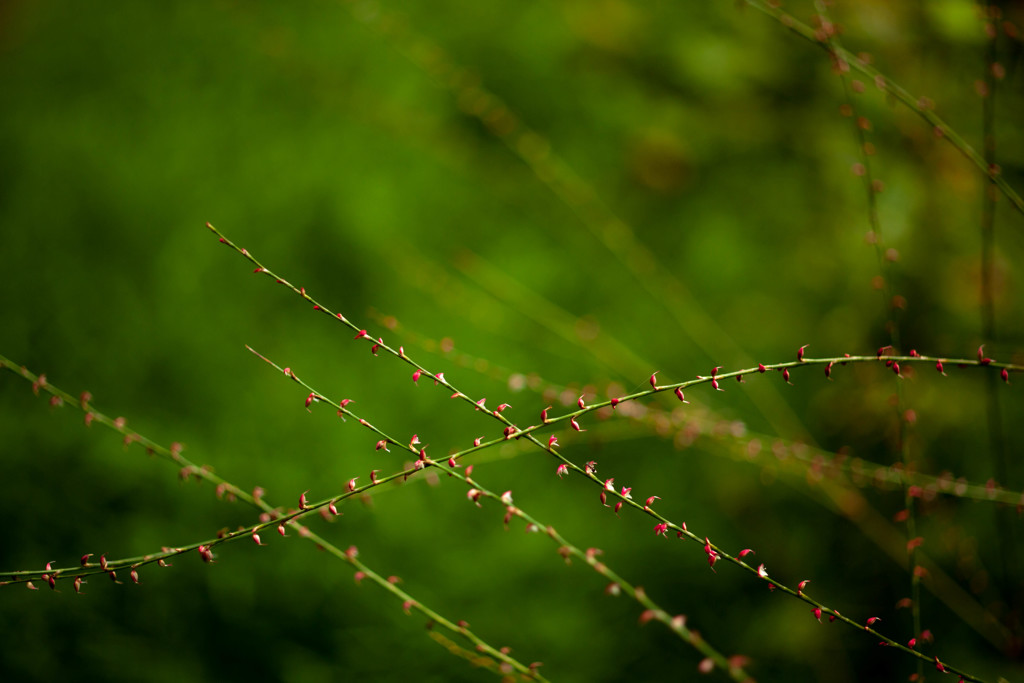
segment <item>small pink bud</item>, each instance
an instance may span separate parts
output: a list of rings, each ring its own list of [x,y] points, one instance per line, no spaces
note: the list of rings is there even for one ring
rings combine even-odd
[[[285,525],[284,523],[280,523],[277,528],[278,532],[282,537],[286,536],[286,532]]]
[[[417,434],[414,434],[411,438],[409,443],[410,447],[417,445],[421,443]]]
[[[667,536],[668,527],[667,523],[660,523],[654,526],[654,533],[657,535]]]
[[[790,374],[788,368],[787,368],[783,370],[783,377],[785,382],[789,384],[793,384],[790,380]]]
[[[417,604],[412,600],[407,600],[402,604],[403,611],[407,614],[411,614],[411,609]]]
[[[946,377],[946,373],[944,371],[943,364],[941,360],[936,361],[936,370],[941,374]]]
[[[470,465],[466,467],[465,472],[465,476],[467,477],[471,476],[474,466]]]
[[[805,350],[806,349],[808,345],[802,345],[798,350],[797,354],[797,358],[799,362],[803,362]]]
[[[628,499],[632,499],[631,492],[631,487],[622,487],[620,494],[623,498]]]
[[[509,490],[504,492],[501,496],[501,502],[507,506],[512,505],[512,498],[511,491]]]
[[[355,491],[356,487],[356,482],[359,477],[354,477],[348,481],[347,487],[349,492]]]
[[[1007,384],[1009,384],[1009,376],[1008,369],[1004,368],[1001,371],[1000,375],[1003,381]]]
[[[354,338],[355,339],[357,340],[368,336],[367,330],[363,329],[365,330],[360,330]]]
[[[621,402],[621,399],[617,398],[611,398],[610,402],[613,409]]]
[[[416,369],[413,374],[412,377],[412,381],[417,384],[422,374],[422,372],[420,369]]]
[[[652,388],[656,390],[658,389],[656,382],[656,375],[661,371],[656,371],[649,377],[649,382]]]
[[[756,553],[753,550],[748,548],[748,549],[742,549],[738,555],[739,558],[747,557],[745,556]]]
[[[495,414],[499,414],[503,412],[507,408],[511,407],[510,404],[505,403],[501,403],[495,410]]]
[[[473,443],[475,448],[476,447],[480,446],[482,441],[483,437],[479,437],[475,438]]]
[[[105,554],[102,554],[100,560],[100,566],[103,571],[107,571],[108,568],[108,564],[106,559]]]
[[[678,399],[683,403],[688,404],[689,402],[685,398],[684,393],[680,387],[677,387],[674,392]]]
[[[576,420],[574,416],[570,419],[570,423],[573,428],[574,429],[579,432],[583,431],[587,431],[583,429],[582,429]]]
[[[640,625],[644,625],[649,621],[655,618],[657,614],[656,610],[652,609],[648,609],[643,612],[640,617],[638,621]]]
[[[482,507],[479,501],[483,493],[475,488],[471,488],[467,493],[467,498],[475,503],[478,507]]]
[[[563,475],[568,474],[568,465],[564,463],[558,466],[556,470],[556,474],[561,478]]]
[[[934,657],[935,665],[936,669],[941,673],[946,673],[946,669],[940,661],[937,655]]]
[[[600,501],[603,506],[608,507],[607,504],[607,493],[604,491],[602,491],[599,496]]]
[[[816,620],[820,622],[821,620],[822,611],[820,607],[814,607],[812,610],[812,614],[813,614]]]
[[[622,501],[618,501],[614,506],[613,510],[617,516],[623,506],[623,502]]]
[[[548,421],[548,411],[553,407],[549,405],[544,409],[543,409],[541,413],[541,417],[542,423],[547,423]]]
[[[645,509],[648,509],[652,504],[655,500],[659,500],[661,498],[658,496],[654,495],[646,499],[645,504]]]
[[[354,574],[354,579],[357,584],[361,583],[362,580],[366,577],[366,573],[362,571],[356,571]]]
[[[459,466],[454,456],[448,459],[448,466],[453,469],[458,468]]]
[[[382,338],[378,338],[378,342],[374,344],[371,348],[371,352],[374,356],[378,356],[378,351],[383,344]]]
[[[898,376],[902,376],[900,374],[900,370],[899,363],[897,362],[893,362],[892,367],[893,372]]]
[[[826,365],[825,370],[825,377],[831,379],[831,375],[833,364],[832,360]]]
[[[912,638],[908,641],[907,646],[908,648],[913,649],[915,648],[917,642],[917,638]]]
[[[760,363],[758,365],[758,372],[763,374],[764,373],[765,373],[767,369],[765,365]]]
[[[80,560],[81,566],[83,567],[87,566],[88,562],[88,559],[93,555],[90,553],[82,556]]]
[[[74,584],[75,592],[81,594],[81,585],[86,582],[84,580],[81,576],[75,577]]]
[[[370,476],[371,481],[374,486],[378,483],[377,476],[379,474],[379,470],[372,470]]]
[[[266,545],[266,544],[262,542],[259,534],[255,531],[253,531],[252,536],[253,541],[258,545],[263,546],[261,545]]]
[[[385,450],[386,452],[390,452],[387,446],[388,444],[386,440],[379,440],[376,445],[375,450]]]
[[[724,390],[720,388],[719,384],[717,379],[713,378],[712,378],[711,382],[712,386],[715,390],[721,391],[725,391]]]
[[[478,407],[478,409],[485,410],[485,406],[486,398],[482,398],[475,402]]]
[[[580,409],[585,409],[586,405],[585,404],[584,397],[585,396],[581,395],[578,400],[577,403]]]
[[[140,583],[139,576],[138,572],[136,568],[132,568],[130,574],[131,580],[132,578],[133,583],[138,584]]]
[[[977,353],[978,360],[981,365],[987,365],[993,362],[991,358],[984,357],[983,351],[984,347],[984,343],[983,345],[979,346]]]
[[[757,570],[758,576],[763,579],[768,577],[765,564],[761,563]]]
[[[797,595],[803,595],[803,592],[806,587],[806,585],[810,583],[810,580],[802,580],[798,585]]]
[[[557,440],[557,436],[555,435],[550,435],[548,443],[548,447],[549,449],[559,445]]]
[[[866,622],[865,629],[866,629],[874,624],[875,622],[880,621],[880,617],[869,617]]]
[[[607,491],[614,492],[614,478],[608,478],[604,483],[604,489]]]
[[[307,502],[306,495],[308,492],[308,490],[301,494],[299,501],[299,507],[301,511],[307,509]]]
[[[444,373],[442,372],[436,374],[434,382],[435,386],[439,384],[445,384],[447,383],[444,377]]]

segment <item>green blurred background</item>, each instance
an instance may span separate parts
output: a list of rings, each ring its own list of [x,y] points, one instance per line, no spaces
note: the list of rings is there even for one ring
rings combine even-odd
[[[281,506],[342,491],[348,478],[397,469],[399,456],[374,452],[375,437],[325,410],[304,411],[304,393],[244,350],[248,343],[400,439],[417,432],[435,456],[501,432],[497,423],[455,405],[393,358],[375,358],[347,332],[267,281],[205,230],[209,220],[273,269],[477,397],[513,404],[507,415],[524,427],[548,404],[587,393],[638,389],[654,369],[664,383],[756,362],[789,361],[802,343],[811,355],[871,352],[888,342],[862,183],[849,170],[858,160],[851,120],[840,115],[844,89],[825,53],[742,3],[587,2],[383,4],[224,2],[0,2],[0,351],[74,394],[88,389],[97,407],[159,442],[183,441],[188,456],[246,489],[260,484]],[[349,568],[303,543],[274,538],[268,547],[227,546],[213,566],[187,555],[166,570],[144,569],[140,587],[93,580],[83,594],[4,588],[0,624],[0,680],[207,681],[494,680],[431,642],[419,620],[373,585],[355,586]],[[748,462],[735,456],[753,435],[816,444],[886,465],[896,461],[892,373],[867,366],[794,373],[792,388],[775,375],[688,393],[691,407],[653,400],[647,422],[587,420],[588,432],[560,434],[566,455],[633,489],[635,498],[660,495],[659,511],[734,551],[747,547],[789,586],[811,578],[812,595],[856,619],[881,615],[883,631],[902,642],[912,637],[909,612],[893,606],[910,591],[907,571],[872,539],[888,533],[902,549],[901,491],[866,487],[843,499],[863,516],[854,523],[809,478],[774,455]],[[549,540],[502,527],[497,505],[470,506],[461,483],[447,480],[382,490],[321,531],[430,605],[560,681],[687,680],[701,657],[656,624],[637,627],[637,604],[603,596],[604,581],[578,563],[565,567]],[[222,502],[103,428],[86,429],[73,408],[51,409],[14,375],[0,372],[0,570],[72,565],[85,552],[123,557],[208,538],[222,527],[253,523],[250,510]],[[511,446],[475,457],[479,479],[604,558],[726,654],[748,654],[757,680],[905,680],[917,665],[849,628],[815,623],[806,607],[727,567],[712,575],[699,546],[654,537],[648,517],[602,509],[593,486],[577,478],[557,480],[551,456]],[[959,153],[869,84],[855,105],[870,120],[884,244],[899,251],[892,288],[908,302],[899,322],[905,350],[970,358],[980,342],[1000,361],[1024,355],[1023,218],[998,202],[995,249],[997,340],[981,339],[978,288],[983,180]],[[941,497],[923,507],[924,548],[965,591],[961,602],[1002,627],[979,627],[926,590],[922,623],[937,639],[923,650],[984,677],[1022,677],[1020,516],[987,503]],[[948,122],[979,148],[984,31],[971,2],[838,2],[833,10],[845,44],[915,94],[928,95]],[[982,484],[999,471],[988,448],[984,373],[964,370],[945,380],[926,369],[903,380],[904,401],[918,415],[909,446],[921,472],[951,471]],[[995,97],[998,160],[1010,184],[1024,189],[1021,45],[1001,32],[997,45],[1007,74]],[[1011,489],[1024,489],[1021,379],[1001,391]],[[1011,4],[1005,18],[1024,26],[1020,4]],[[810,2],[789,9],[809,21]]]

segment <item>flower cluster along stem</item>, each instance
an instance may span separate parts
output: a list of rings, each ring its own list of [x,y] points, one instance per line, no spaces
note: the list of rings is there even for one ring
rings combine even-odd
[[[212,548],[235,541],[252,540],[264,546],[258,532],[269,529],[284,530],[286,524],[321,549],[352,566],[358,577],[368,579],[401,600],[405,611],[415,610],[427,617],[432,625],[438,625],[472,643],[478,651],[499,660],[499,673],[506,674],[515,671],[533,680],[547,681],[537,670],[537,665],[527,666],[500,649],[493,647],[462,623],[457,625],[360,561],[356,547],[343,550],[297,521],[302,518],[370,488],[372,484],[314,504],[305,505],[299,510],[284,513],[269,504],[262,495],[254,496],[215,474],[206,466],[200,467],[181,455],[181,445],[175,444],[168,448],[136,432],[129,430],[122,418],[113,419],[93,408],[88,391],[77,398],[49,382],[44,375],[37,375],[0,354],[0,369],[5,369],[31,383],[36,393],[42,391],[51,396],[51,405],[75,405],[87,415],[86,424],[99,423],[125,436],[125,446],[138,442],[150,454],[158,455],[182,467],[183,479],[191,476],[208,481],[216,486],[218,497],[232,496],[261,511],[267,520],[232,532],[225,532],[215,537],[175,548],[165,547],[160,552],[141,556],[108,560],[104,555],[97,561],[91,561],[92,554],[83,556],[79,565],[38,570],[0,571],[0,586],[21,583],[34,587],[32,581],[47,582],[54,590],[58,581],[72,580],[78,593],[85,577],[105,574],[117,583],[124,583],[117,576],[116,571],[129,570],[132,582],[139,583],[138,568],[152,564],[170,567],[169,559],[197,550],[204,561],[213,562]],[[413,471],[409,470],[376,480],[380,484],[409,474]]]
[[[998,168],[990,167],[983,156],[931,109],[930,104],[925,98],[916,98],[904,88],[844,48],[838,46],[833,52],[853,68],[871,79],[879,89],[893,96],[933,127],[935,131],[947,140],[987,178],[991,181],[1010,202],[1017,211],[1024,215],[1024,199],[1000,174]],[[795,34],[827,50],[832,50],[827,40],[823,40],[818,31],[772,3],[764,0],[743,0],[749,5],[771,17]]]
[[[440,373],[434,374],[410,358],[402,348],[397,351],[353,323],[340,313],[334,313],[313,298],[302,288],[296,287],[266,268],[245,249],[239,247],[225,237],[211,223],[206,226],[219,237],[220,242],[230,247],[256,265],[256,272],[264,274],[287,286],[320,311],[357,331],[355,340],[373,343],[373,351],[383,350],[416,368],[414,381],[425,375],[454,393],[450,397],[460,399],[477,410],[482,410],[506,426],[504,437],[483,443],[479,438],[472,448],[464,450],[452,456],[455,461],[472,452],[512,438],[524,438],[552,454],[568,470],[585,477],[604,489],[608,486],[588,467],[581,467],[565,457],[554,447],[558,445],[554,438],[546,444],[537,439],[533,432],[568,421],[576,431],[582,431],[578,419],[596,410],[670,391],[681,397],[683,389],[702,384],[710,384],[717,389],[723,380],[764,374],[770,371],[781,372],[785,381],[790,384],[790,371],[805,367],[824,366],[826,375],[831,377],[834,368],[852,364],[883,364],[900,378],[900,364],[933,364],[938,372],[945,374],[945,367],[984,367],[1000,371],[1004,381],[1009,383],[1009,372],[1024,372],[1024,366],[998,361],[984,357],[980,348],[976,359],[927,356],[913,351],[907,355],[896,355],[886,346],[874,355],[848,355],[818,358],[805,357],[803,346],[798,352],[796,361],[767,364],[724,373],[716,367],[709,376],[698,375],[696,379],[674,383],[659,384],[656,380],[657,371],[649,379],[652,388],[588,405],[581,404],[578,410],[554,417],[545,414],[540,424],[522,428],[516,426],[499,410],[484,410],[483,398],[475,401]],[[687,529],[685,525],[672,522],[654,511],[650,505],[641,505],[628,496],[609,488],[603,495],[616,498],[625,506],[644,512],[681,537],[705,543],[707,552],[736,565],[764,580],[769,580],[758,569],[725,552],[721,548]],[[796,597],[835,617],[879,637],[885,644],[902,650],[918,658],[930,661],[925,655],[871,629],[864,628],[829,608],[812,600],[802,591],[790,588],[771,578],[770,582],[778,590]],[[965,672],[956,671],[969,680],[977,680]],[[320,395],[305,384],[313,396]]]
[[[602,576],[638,602],[645,610],[641,618],[642,622],[653,620],[660,621],[685,642],[726,671],[736,681],[752,680],[742,667],[719,652],[697,634],[686,627],[684,617],[671,615],[651,599],[642,588],[631,584],[598,559],[600,552],[593,549],[585,551],[571,543],[552,527],[512,503],[511,492],[500,494],[493,492],[471,476],[471,467],[465,472],[460,471],[457,461],[467,455],[502,443],[506,438],[477,443],[447,457],[447,462],[428,457],[424,449],[417,450],[412,444],[405,444],[394,438],[304,381],[289,369],[284,368],[251,348],[247,348],[279,372],[292,379],[320,403],[324,403],[357,420],[359,424],[387,442],[408,450],[419,457],[414,466],[386,478],[376,480],[374,484],[350,491],[349,496],[398,477],[406,478],[429,467],[434,467],[464,482],[469,487],[468,498],[478,505],[481,498],[494,500],[506,508],[506,526],[511,517],[518,517],[526,523],[528,530],[543,531],[558,547],[563,558],[574,556],[584,561]],[[323,506],[329,500],[316,505]],[[316,506],[308,505],[309,510]]]

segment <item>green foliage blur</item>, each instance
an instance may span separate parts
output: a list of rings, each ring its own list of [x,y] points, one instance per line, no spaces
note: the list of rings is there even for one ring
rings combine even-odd
[[[870,227],[852,119],[840,114],[845,91],[826,53],[745,4],[559,0],[537,3],[58,2],[0,3],[0,351],[73,394],[89,389],[98,408],[160,443],[183,442],[186,456],[285,507],[342,492],[350,477],[397,470],[403,457],[374,451],[375,436],[323,409],[303,410],[303,392],[245,350],[250,345],[399,439],[418,434],[436,457],[500,433],[500,424],[455,403],[394,358],[380,357],[216,241],[203,225],[209,220],[271,268],[477,397],[526,426],[550,403],[558,415],[580,395],[640,389],[655,369],[663,383],[793,358],[803,343],[811,356],[872,353],[890,340]],[[659,494],[658,511],[732,551],[751,546],[770,573],[857,620],[880,615],[882,631],[904,643],[913,635],[909,610],[894,607],[910,591],[901,489],[866,485],[834,496],[774,441],[805,443],[884,465],[898,462],[896,391],[916,414],[907,446],[918,470],[1024,489],[1022,377],[998,388],[1008,466],[990,452],[985,372],[948,368],[948,379],[921,365],[900,381],[881,365],[795,371],[791,387],[774,374],[687,392],[688,407],[665,395],[649,403],[667,414],[652,425],[617,417],[558,434],[567,456],[645,497]],[[166,569],[143,568],[139,587],[92,579],[82,593],[0,589],[0,681],[486,681],[496,676],[447,653],[395,600],[310,544],[274,536],[267,547],[224,546],[211,566],[188,554]],[[567,567],[545,536],[502,527],[503,509],[469,504],[462,483],[446,478],[385,488],[318,530],[452,620],[465,619],[480,636],[557,681],[690,680],[701,657],[655,622],[639,627],[637,603],[604,595],[605,582],[578,561]],[[727,655],[743,654],[758,681],[907,680],[918,664],[848,627],[813,621],[809,607],[728,566],[712,574],[698,545],[654,536],[649,517],[601,508],[596,488],[576,476],[559,480],[551,456],[512,443],[472,458],[476,476],[583,547],[602,548],[604,560]],[[123,558],[192,542],[256,521],[251,509],[225,502],[101,427],[86,428],[74,407],[51,408],[14,374],[0,372],[0,571],[74,565],[84,552]],[[1002,200],[996,203],[994,268],[997,339],[982,339],[979,291],[983,176],[914,114],[867,83],[853,101],[870,126],[883,247],[893,251],[892,288],[907,304],[896,316],[903,350],[971,358],[980,343],[998,360],[1024,359],[1023,217]],[[955,597],[922,591],[922,623],[936,638],[919,649],[987,679],[1024,676],[1021,518],[1016,510],[942,495],[921,505],[923,548],[958,588]],[[928,96],[949,124],[980,150],[985,34],[972,2],[893,3],[870,0],[832,6],[845,45],[916,95]],[[1024,191],[1022,44],[1001,33],[997,44],[1006,74],[996,90],[996,151],[1005,178]],[[536,133],[525,152],[493,131],[505,124]],[[489,125],[473,112],[493,105],[484,90],[505,104]],[[562,174],[552,180],[523,161],[532,153]],[[1004,18],[1024,27],[1024,12],[1013,3]],[[762,457],[746,457],[751,437],[763,444]],[[810,22],[811,2],[787,8]]]

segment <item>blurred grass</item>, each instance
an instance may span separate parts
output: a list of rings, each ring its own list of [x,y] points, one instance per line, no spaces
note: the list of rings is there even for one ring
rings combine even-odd
[[[861,187],[849,171],[856,158],[850,122],[837,113],[843,93],[825,54],[757,13],[731,3],[647,5],[610,1],[494,6],[442,3],[409,7],[320,3],[6,3],[0,7],[0,198],[2,351],[70,391],[92,390],[96,404],[156,440],[186,442],[191,457],[243,487],[264,485],[269,499],[290,505],[307,488],[324,497],[354,476],[395,466],[356,425],[301,407],[302,396],[243,349],[249,343],[399,437],[418,433],[438,454],[498,429],[484,417],[455,410],[441,392],[412,385],[405,367],[370,353],[213,242],[202,224],[209,219],[281,274],[367,326],[373,309],[434,340],[450,336],[458,350],[559,384],[636,386],[657,368],[663,381],[681,380],[737,360],[706,352],[583,226],[578,216],[403,52],[438,46],[544,138],[670,272],[739,347],[764,362],[789,359],[801,343],[816,355],[871,351],[886,342]],[[90,583],[84,596],[6,590],[0,668],[3,680],[336,680],[487,680],[423,636],[422,626],[372,587],[355,588],[347,568],[307,548],[275,541],[270,548],[228,548],[216,566],[180,560],[172,570],[144,572],[142,587]],[[383,493],[324,532],[338,545],[358,544],[371,567],[402,576],[409,591],[524,660],[542,660],[551,680],[658,680],[690,675],[698,658],[654,624],[637,629],[635,605],[603,597],[600,579],[578,566],[566,568],[545,539],[500,530],[500,510],[472,507],[455,481]],[[201,538],[251,517],[122,446],[117,436],[83,428],[72,410],[52,411],[9,374],[0,381],[2,451],[0,568],[67,564],[86,551],[122,557]],[[758,680],[856,680],[907,676],[915,665],[856,633],[814,624],[801,603],[773,596],[731,570],[710,574],[699,548],[652,538],[649,520],[608,514],[583,482],[556,480],[551,460],[530,452],[479,467],[479,477],[581,545],[605,548],[607,561],[724,650],[751,655]],[[826,511],[805,484],[723,457],[714,439],[680,450],[652,435],[621,442],[592,424],[587,434],[560,438],[575,461],[599,460],[602,476],[664,498],[662,511],[730,548],[754,546],[771,573],[790,583],[811,577],[816,595],[845,613],[884,615],[888,633],[909,639],[909,614],[892,610],[910,580],[849,522]],[[900,254],[895,289],[910,302],[902,323],[907,347],[949,356],[969,355],[981,340],[977,293],[981,178],[930,130],[869,86],[857,105],[872,120],[883,236]],[[978,148],[981,112],[972,84],[981,75],[982,30],[966,1],[905,5],[867,1],[833,7],[849,49],[870,51],[882,72],[936,102],[937,110]],[[800,372],[783,392],[809,440],[889,464],[892,376],[875,368],[837,369],[834,382]],[[903,383],[908,403],[918,411],[912,450],[926,472],[950,468],[981,483],[991,476],[980,374],[940,380],[928,374]],[[996,587],[1020,582],[1002,574],[992,508],[955,500],[931,505],[926,548],[1020,638],[1020,613]],[[1024,325],[1020,278],[1022,219],[1000,203],[997,218],[997,341],[985,347],[996,358],[1020,357]],[[987,677],[1022,672],[926,593],[922,610],[944,659]],[[1008,75],[997,96],[998,155],[1006,178],[1023,188],[1020,43],[1003,41]],[[568,313],[576,339],[559,335],[467,274],[471,263],[485,263]],[[515,420],[533,422],[546,399],[415,350],[473,396],[508,401]],[[774,378],[753,378],[747,388],[687,397],[757,431],[771,431],[746,394]],[[584,347],[617,339],[643,361],[598,359]],[[1011,417],[1022,413],[1019,389],[1002,393],[1011,453],[1021,450]],[[902,507],[901,493],[866,491],[867,500],[888,517]],[[1008,486],[1024,487],[1019,462]]]

